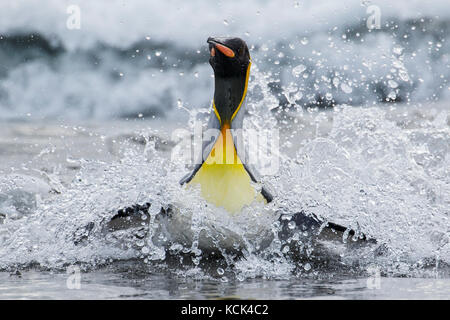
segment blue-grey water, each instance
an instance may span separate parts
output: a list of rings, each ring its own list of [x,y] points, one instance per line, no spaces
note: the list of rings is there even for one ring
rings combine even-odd
[[[242,282],[223,283],[211,280],[193,280],[189,278],[169,278],[166,273],[154,273],[146,275],[133,275],[130,271],[103,270],[82,274],[80,287],[71,289],[67,287],[67,274],[44,272],[28,272],[19,277],[4,273],[0,274],[1,281],[0,290],[2,299],[177,299],[320,299],[448,299],[450,292],[450,281],[446,279],[420,278],[381,278],[378,286],[371,286],[371,279],[365,278],[351,278],[331,280],[317,280],[301,279],[279,280],[253,279]]]

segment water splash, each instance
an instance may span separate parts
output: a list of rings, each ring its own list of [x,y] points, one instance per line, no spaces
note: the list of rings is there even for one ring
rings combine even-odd
[[[392,108],[388,111],[377,107],[361,108],[342,106],[328,112],[298,108],[281,108],[270,86],[276,76],[261,72],[256,62],[252,70],[247,103],[249,115],[245,121],[245,127],[269,131],[279,127],[284,147],[280,153],[280,171],[274,176],[263,177],[263,181],[271,184],[276,192],[276,200],[267,208],[257,204],[244,209],[241,215],[232,218],[223,210],[209,206],[199,197],[199,190],[180,187],[178,181],[185,173],[184,164],[170,161],[167,151],[158,150],[153,140],[145,139],[144,151],[125,144],[118,162],[83,161],[74,181],[59,194],[47,194],[50,187],[30,190],[30,194],[43,193],[47,196],[22,217],[9,216],[0,227],[0,269],[6,269],[36,265],[44,268],[57,269],[76,263],[92,268],[119,260],[139,259],[147,264],[166,263],[183,276],[216,277],[222,281],[260,277],[271,278],[284,278],[292,276],[317,276],[336,272],[338,264],[353,270],[357,261],[356,272],[365,272],[367,265],[380,264],[387,273],[410,275],[434,263],[444,266],[450,262],[448,216],[450,194],[449,183],[450,142],[449,113],[447,109],[425,110],[427,117],[415,115],[420,109]],[[345,243],[353,240],[345,234],[342,247],[333,248],[338,256],[327,256],[307,241],[308,235],[298,233],[286,240],[278,237],[279,225],[277,209],[286,215],[304,210],[314,213],[322,219],[345,225],[378,240],[378,246],[359,250],[345,250]],[[141,225],[130,231],[105,232],[104,225],[121,208],[144,202],[153,203],[147,216],[143,215]],[[171,223],[167,223],[160,210],[170,204],[177,208]],[[198,109],[190,112],[190,125],[206,110]],[[11,192],[2,187],[0,196],[11,196]],[[302,257],[293,259],[298,251]],[[293,86],[289,90],[302,90]],[[7,206],[15,208],[12,201]],[[322,262],[327,268],[319,268]]]

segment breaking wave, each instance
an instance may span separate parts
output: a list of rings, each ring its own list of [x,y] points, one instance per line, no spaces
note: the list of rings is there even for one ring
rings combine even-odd
[[[2,1],[0,19],[0,120],[43,119],[98,119],[166,116],[184,117],[175,106],[180,99],[190,109],[209,106],[212,95],[211,69],[206,62],[208,55],[205,42],[208,36],[226,34],[240,36],[248,42],[253,60],[268,77],[271,91],[282,108],[311,107],[331,107],[339,104],[362,105],[401,102],[406,103],[431,102],[449,99],[449,40],[450,13],[446,1],[435,1],[434,5],[406,2],[377,1],[381,14],[381,28],[369,30],[366,25],[368,1],[348,1],[336,3],[317,1],[294,2],[290,5],[251,1],[244,3],[233,1],[218,5],[207,1],[197,1],[185,6],[170,2],[134,1],[129,3],[118,1],[47,1],[45,6],[39,1]],[[79,31],[66,28],[68,4],[79,5],[81,22]],[[148,18],[135,19],[142,12],[148,12]],[[202,16],[196,13],[200,10],[209,14]],[[172,27],[166,28],[169,20]]]

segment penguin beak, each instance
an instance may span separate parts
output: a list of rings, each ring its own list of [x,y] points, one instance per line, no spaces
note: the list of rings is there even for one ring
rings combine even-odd
[[[221,53],[230,58],[234,58],[235,56],[235,54],[233,50],[223,44],[219,41],[215,39],[210,37],[207,41],[210,45],[210,53],[213,58],[216,54],[216,50],[220,51]]]

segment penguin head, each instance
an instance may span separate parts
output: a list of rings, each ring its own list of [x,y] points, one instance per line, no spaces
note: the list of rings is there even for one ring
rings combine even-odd
[[[210,57],[209,61],[213,69],[216,76],[225,78],[232,77],[245,77],[250,61],[250,57],[248,48],[245,42],[239,38],[217,38],[209,37],[207,41],[209,45]]]

